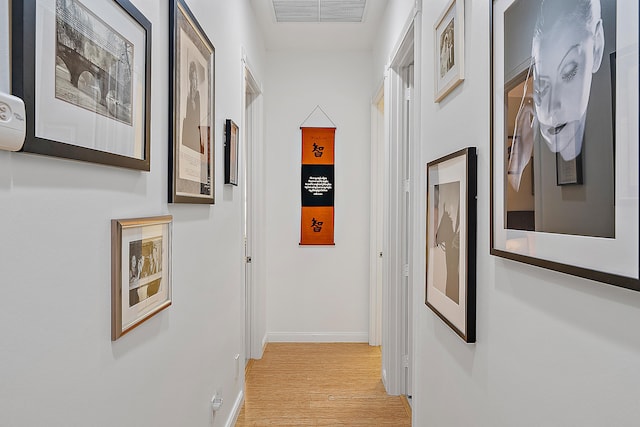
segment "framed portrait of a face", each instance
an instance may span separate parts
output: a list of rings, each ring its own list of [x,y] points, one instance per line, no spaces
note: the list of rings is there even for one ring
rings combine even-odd
[[[198,203],[213,204],[215,186],[214,175],[214,60],[215,48],[184,1],[180,0],[170,0],[170,121],[169,203]]]
[[[477,216],[476,207],[477,181],[477,156],[475,148],[466,148],[428,163],[427,168],[427,186],[426,305],[462,338],[466,342],[475,343],[476,235]]]
[[[171,236],[172,216],[160,216],[156,217],[112,220],[111,228],[112,240],[112,339],[114,341],[149,318],[171,305],[172,278],[171,273]]]
[[[638,216],[638,3],[610,0],[495,0],[492,4],[492,62],[491,254],[562,272],[640,291]]]
[[[25,143],[22,151],[32,153],[148,171],[150,165],[151,23],[127,0],[27,0],[11,2],[12,23],[12,93],[25,101],[27,124]]]
[[[448,4],[437,21],[434,27],[434,51],[435,55],[434,59],[435,67],[435,102],[439,102],[445,98],[450,92],[464,80],[464,0],[451,0]]]

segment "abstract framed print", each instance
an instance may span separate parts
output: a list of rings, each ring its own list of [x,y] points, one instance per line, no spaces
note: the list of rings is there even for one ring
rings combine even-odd
[[[114,341],[146,320],[171,305],[172,286],[171,263],[172,216],[159,216],[158,217],[127,219],[114,219],[111,226],[112,244],[112,330],[111,339]]]
[[[440,102],[456,87],[464,80],[464,0],[451,0],[448,4],[437,21],[434,27],[434,35],[435,93],[434,97],[436,102]]]
[[[432,310],[467,343],[475,343],[476,271],[476,230],[477,220],[476,203],[477,181],[477,158],[476,149],[471,146],[428,163],[427,168],[426,287],[426,305]]]
[[[170,0],[170,91],[169,114],[170,155],[169,168],[169,203],[192,203],[213,204],[215,187],[214,174],[214,59],[215,49],[208,37],[186,4],[183,0]]]
[[[492,101],[491,126],[491,254],[564,273],[640,291],[638,191],[638,3],[610,0],[496,0],[492,2],[491,85]]]
[[[127,0],[26,0],[11,2],[12,24],[12,92],[26,101],[27,129],[23,151],[27,152],[149,171],[150,165],[151,23]]]

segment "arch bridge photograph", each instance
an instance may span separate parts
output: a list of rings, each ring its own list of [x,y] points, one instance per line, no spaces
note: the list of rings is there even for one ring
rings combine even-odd
[[[131,101],[132,97],[132,79],[133,45],[113,29],[92,13],[81,3],[76,0],[56,0],[56,65],[55,70],[56,98],[127,124],[132,125]]]

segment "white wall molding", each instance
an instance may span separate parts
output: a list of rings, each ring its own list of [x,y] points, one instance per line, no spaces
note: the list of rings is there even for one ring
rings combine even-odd
[[[240,390],[235,400],[230,414],[224,427],[233,427],[237,420],[243,404],[244,402],[244,391]]]
[[[340,332],[330,333],[296,332],[292,333],[288,332],[270,332],[268,335],[268,342],[284,342],[291,343],[302,342],[311,343],[315,342],[320,343],[330,343],[334,342],[339,343],[347,343],[351,342],[362,343],[368,343],[368,332],[358,332],[350,333]]]

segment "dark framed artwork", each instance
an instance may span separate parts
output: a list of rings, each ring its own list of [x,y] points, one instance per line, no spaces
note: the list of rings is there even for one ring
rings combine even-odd
[[[225,143],[224,147],[225,161],[225,184],[238,185],[238,160],[239,130],[237,125],[231,120],[227,119],[225,123]]]
[[[170,145],[169,178],[169,203],[194,203],[213,204],[215,187],[214,172],[214,63],[215,48],[186,4],[183,0],[170,0],[170,81],[169,124]]]
[[[434,34],[435,94],[434,96],[435,102],[439,102],[445,98],[448,94],[464,80],[464,0],[450,0],[434,26]]]
[[[150,165],[151,23],[127,0],[25,0],[11,2],[12,26],[12,93],[25,101],[27,124],[25,144],[21,151],[149,171]]]
[[[491,254],[501,257],[589,279],[640,291],[638,192],[638,3],[609,0],[494,0],[492,4],[491,65]]]
[[[159,216],[157,217],[126,219],[115,219],[111,221],[112,253],[112,332],[111,339],[114,341],[149,318],[171,305],[172,286],[171,263],[172,216]]]
[[[476,283],[477,173],[477,159],[476,148],[469,147],[428,163],[427,171],[426,300],[426,305],[460,336],[467,343],[475,342]]]

